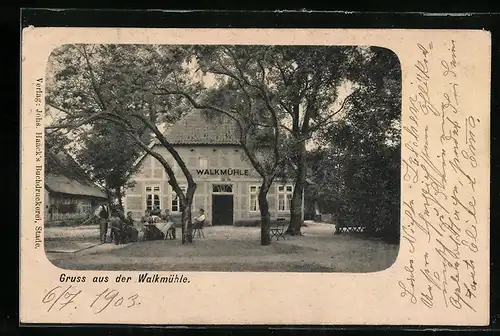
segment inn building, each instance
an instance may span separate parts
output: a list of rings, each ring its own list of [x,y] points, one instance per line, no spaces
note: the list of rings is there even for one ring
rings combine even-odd
[[[260,220],[258,201],[258,195],[261,179],[251,164],[238,142],[239,130],[233,120],[224,116],[210,117],[198,110],[194,110],[181,119],[166,132],[167,140],[172,143],[190,171],[197,185],[192,207],[193,215],[197,214],[200,208],[204,209],[209,225],[249,225]],[[140,166],[138,171],[132,178],[134,185],[125,192],[125,212],[131,211],[134,218],[139,219],[147,209],[152,209],[158,206],[163,210],[168,208],[174,220],[180,222],[180,206],[177,196],[168,183],[168,177],[162,165],[153,157],[146,153],[137,160],[136,164]],[[288,219],[294,183],[281,180],[274,183],[268,193],[268,201],[272,218],[284,217]],[[187,183],[185,177],[173,158],[163,146],[154,142],[149,146],[164,157],[171,166],[183,191],[187,190]]]

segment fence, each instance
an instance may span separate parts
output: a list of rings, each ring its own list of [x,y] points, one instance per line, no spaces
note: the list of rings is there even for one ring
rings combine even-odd
[[[77,214],[53,214],[52,219],[45,215],[45,226],[51,227],[56,226],[69,226],[90,225],[97,224],[97,218],[92,214],[82,213]]]

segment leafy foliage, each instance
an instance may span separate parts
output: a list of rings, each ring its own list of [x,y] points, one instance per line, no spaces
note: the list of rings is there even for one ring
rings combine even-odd
[[[182,213],[183,233],[182,242],[192,242],[190,226],[190,212],[196,186],[191,174],[173,146],[167,140],[161,129],[178,120],[181,115],[190,111],[182,105],[183,97],[161,91],[175,86],[183,85],[193,89],[197,87],[186,85],[190,81],[189,70],[186,65],[190,47],[176,46],[172,47],[151,45],[64,45],[52,53],[50,60],[51,70],[47,100],[48,104],[62,112],[64,117],[59,118],[48,128],[73,130],[76,141],[85,142],[88,153],[82,154],[83,161],[92,161],[91,156],[97,151],[103,151],[101,145],[97,145],[84,134],[98,135],[103,142],[114,146],[119,132],[128,137],[143,150],[154,157],[161,163],[169,177],[169,183],[178,196]],[[145,141],[144,136],[154,136],[174,158],[181,169],[188,183],[186,194],[181,189],[172,168],[162,155],[152,150]],[[109,170],[120,159],[102,164],[101,159],[91,164],[99,166],[93,172],[99,175],[112,173],[112,184],[117,185],[124,180],[125,172],[130,165],[128,160],[137,155],[130,153],[131,155],[124,164],[122,171]],[[106,124],[117,129],[111,133]],[[120,189],[114,189],[120,194]]]
[[[56,120],[54,127],[71,127],[73,138],[83,144],[78,157],[97,180],[104,180],[114,188],[124,182],[139,148],[147,151],[145,144],[150,137],[156,137],[185,169],[184,163],[159,129],[164,126],[169,126],[194,107],[215,116],[222,114],[236,122],[240,131],[240,141],[250,161],[263,180],[259,201],[263,222],[269,223],[269,211],[266,196],[272,181],[296,175],[292,218],[301,207],[302,191],[307,175],[315,182],[315,186],[306,192],[322,202],[324,208],[335,208],[342,225],[366,225],[373,234],[384,232],[399,232],[399,155],[401,72],[397,57],[387,49],[371,47],[249,46],[75,45],[64,45],[51,55],[51,80],[49,84],[48,103],[62,112],[64,116]],[[169,182],[180,197],[181,203],[190,206],[196,185],[189,172],[183,170],[188,182],[187,195],[182,193],[168,164],[160,157],[155,156],[164,166],[170,178]],[[305,143],[312,138],[321,145],[317,151],[307,153]],[[348,99],[342,99],[342,89],[351,84],[355,89]],[[111,152],[119,148],[120,157]],[[262,237],[267,233],[263,224]]]
[[[312,175],[315,185],[307,192],[320,203],[323,211],[335,214],[339,226],[364,226],[370,235],[382,236],[388,240],[395,242],[399,242],[400,218],[400,126],[401,104],[401,69],[397,58],[390,50],[379,48],[372,48],[374,52],[368,62],[365,72],[359,75],[359,89],[352,101],[353,108],[342,118],[321,133],[320,137],[323,147],[314,154],[313,167],[320,174]]]
[[[129,137],[124,137],[120,129],[111,124],[103,122],[95,122],[92,133],[86,132],[80,138],[81,142],[81,146],[76,153],[76,159],[82,166],[93,180],[106,187],[111,197],[117,201],[119,205],[123,207],[122,201],[125,188],[132,187],[134,183],[129,177],[139,170],[134,164],[136,160],[142,153],[141,149],[134,140]]]

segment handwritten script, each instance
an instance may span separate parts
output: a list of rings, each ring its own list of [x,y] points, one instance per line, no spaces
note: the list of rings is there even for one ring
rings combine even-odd
[[[97,292],[90,302],[87,302],[83,296],[82,292],[83,291],[72,285],[67,286],[57,286],[46,292],[41,301],[41,302],[47,306],[47,312],[57,311],[61,311],[65,309],[77,309],[80,307],[86,307],[91,310],[94,314],[99,314],[107,310],[114,309],[125,309],[141,306],[141,301],[138,294],[124,295],[118,291],[110,288],[106,288]]]
[[[475,302],[478,285],[475,267],[479,252],[477,229],[479,224],[476,215],[477,199],[476,176],[479,163],[476,159],[476,127],[482,121],[461,106],[460,67],[460,51],[467,46],[458,46],[454,40],[448,40],[444,46],[431,43],[417,44],[413,47],[417,56],[411,72],[411,92],[407,102],[408,109],[403,131],[405,153],[402,160],[402,172],[405,189],[411,191],[404,199],[402,206],[403,220],[401,248],[409,257],[404,267],[405,276],[397,280],[402,298],[416,305],[423,305],[430,309],[438,307],[476,311]]]

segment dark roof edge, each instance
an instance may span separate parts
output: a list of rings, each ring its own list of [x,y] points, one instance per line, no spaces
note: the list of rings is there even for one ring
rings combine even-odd
[[[52,191],[50,192],[53,193],[63,195],[69,195],[82,198],[86,197],[87,198],[96,198],[100,199],[107,200],[107,197],[103,196],[90,195],[86,194],[77,194],[54,191],[49,188],[46,188]]]

